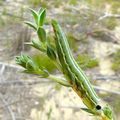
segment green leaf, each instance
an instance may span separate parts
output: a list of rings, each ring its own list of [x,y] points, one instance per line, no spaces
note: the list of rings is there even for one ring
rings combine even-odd
[[[47,51],[46,50],[45,48],[39,40],[32,40],[32,46],[37,49],[43,52]]]
[[[26,55],[20,55],[22,56],[17,56],[16,59],[16,63],[20,65],[25,68],[26,68],[26,62],[27,64],[28,60],[32,59],[28,56]]]
[[[91,110],[87,108],[81,108],[82,110],[89,113],[94,115],[95,113]]]
[[[30,61],[27,61],[26,65],[26,69],[29,71],[33,71],[37,69],[35,68],[37,68],[35,64],[32,60],[28,60]]]
[[[49,76],[49,72],[46,70],[44,70],[46,69],[41,66],[38,66],[36,62],[30,57],[26,55],[20,55],[22,56],[17,56],[16,59],[16,63],[20,65],[26,69],[22,72],[25,72],[26,73],[40,75],[41,77],[45,77],[44,78]]]
[[[50,47],[52,46],[47,46],[47,53],[48,57],[52,59],[52,60],[56,60],[56,54],[54,48]]]
[[[49,76],[49,73],[40,69],[35,69],[37,70],[31,69],[25,69],[23,72],[25,73],[38,75],[42,78],[42,77],[45,78]],[[31,67],[30,65],[29,67]]]
[[[39,14],[38,21],[38,26],[43,26],[45,20],[46,14],[46,9],[41,9]]]
[[[41,49],[41,42],[39,40],[33,39],[32,42],[32,46],[39,50]]]
[[[26,21],[25,20],[25,24],[26,24],[36,30],[37,30],[37,28],[32,22]]]
[[[40,40],[44,43],[46,42],[46,33],[44,29],[45,28],[39,27],[37,31],[38,36]]]
[[[33,16],[36,23],[37,25],[38,23],[38,14],[35,10],[31,9],[30,10]]]

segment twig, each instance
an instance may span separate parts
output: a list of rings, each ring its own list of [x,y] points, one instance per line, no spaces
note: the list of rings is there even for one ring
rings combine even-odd
[[[16,65],[11,64],[3,62],[0,62],[0,66],[3,66],[13,68],[21,70],[23,68]]]
[[[21,102],[21,100],[17,100],[19,101],[15,101],[4,105],[1,106],[3,107],[0,107],[0,109],[10,106],[17,103]]]
[[[120,19],[120,15],[118,14],[112,14],[106,13],[106,14],[100,17],[99,20],[102,20],[106,18],[115,18]]]
[[[3,65],[0,71],[0,75],[2,75],[5,69],[5,66]]]

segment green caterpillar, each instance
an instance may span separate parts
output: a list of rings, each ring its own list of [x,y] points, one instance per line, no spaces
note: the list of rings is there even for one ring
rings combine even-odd
[[[73,56],[69,47],[69,45],[67,39],[60,26],[57,22],[58,21],[53,20],[52,23],[53,28],[55,33],[55,40],[57,52],[58,58],[60,63],[62,67],[62,71],[65,76],[65,77],[72,86],[73,90],[79,95],[83,102],[88,108],[88,112],[92,113],[92,114],[100,116],[104,120],[113,120],[112,111],[111,109],[107,104],[104,108],[103,106],[98,103],[100,103],[100,99],[97,95],[92,86],[90,82],[86,76],[78,65]]]

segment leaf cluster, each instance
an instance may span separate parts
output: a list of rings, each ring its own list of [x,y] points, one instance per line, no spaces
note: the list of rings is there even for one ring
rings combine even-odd
[[[37,65],[35,61],[29,56],[25,55],[20,55],[22,56],[17,56],[16,59],[16,63],[26,69],[24,71],[25,73],[29,73],[39,75],[43,77],[47,77],[49,75],[48,71],[47,71],[43,68]]]
[[[34,29],[37,34],[38,38],[39,39],[34,39],[30,42],[25,44],[27,44],[30,45],[35,48],[37,49],[41,52],[48,56],[48,58],[49,58],[53,61],[55,61],[57,59],[55,47],[52,45],[51,44],[47,36],[46,30],[45,30],[44,26],[46,15],[46,9],[42,8],[40,10],[36,12],[35,10],[31,9],[30,10],[34,19],[34,22],[26,21],[25,22],[28,26]],[[40,64],[38,65],[39,62],[38,62],[34,59],[26,55],[22,55],[17,57],[16,58],[16,63],[20,65],[25,68],[25,69],[24,73],[25,72],[33,74],[38,74],[44,77],[49,76],[49,73],[44,66],[41,65],[43,64]],[[44,59],[43,62],[45,62]],[[40,57],[42,57],[41,55]]]

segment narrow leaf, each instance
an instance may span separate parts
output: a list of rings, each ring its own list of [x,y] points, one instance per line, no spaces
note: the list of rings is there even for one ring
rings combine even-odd
[[[37,49],[43,52],[45,52],[46,51],[44,47],[40,41],[38,40],[32,40],[32,46]]]
[[[45,20],[46,14],[46,9],[42,9],[39,14],[38,20],[38,24],[39,26],[43,26]]]
[[[37,25],[38,23],[38,14],[35,10],[31,9],[30,10],[33,16],[36,23]]]
[[[38,36],[41,41],[45,43],[46,41],[46,33],[44,29],[45,28],[39,27],[37,31]]]
[[[91,110],[87,108],[81,108],[82,110],[89,113],[94,115],[95,113]]]
[[[35,29],[36,30],[37,30],[36,26],[32,23],[28,21],[25,21],[25,25],[26,24],[31,27]]]

